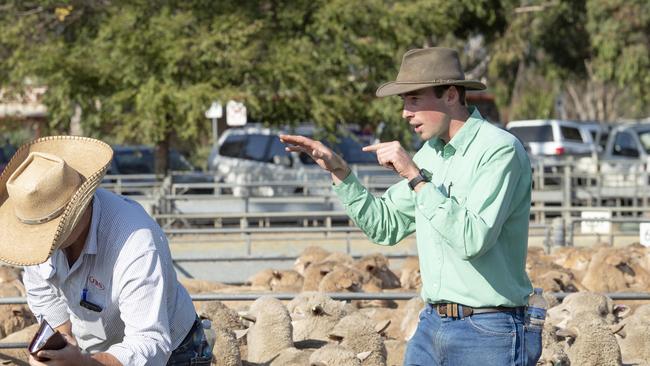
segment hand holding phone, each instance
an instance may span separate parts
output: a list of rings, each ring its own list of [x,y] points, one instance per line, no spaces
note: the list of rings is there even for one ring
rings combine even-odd
[[[32,339],[28,347],[29,353],[36,359],[40,361],[47,361],[47,359],[40,358],[35,355],[42,350],[59,350],[63,348],[67,345],[67,342],[60,332],[52,328],[45,319],[43,319],[38,330]]]

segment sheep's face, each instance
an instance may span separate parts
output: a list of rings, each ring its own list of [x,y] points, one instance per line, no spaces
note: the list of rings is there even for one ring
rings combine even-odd
[[[605,296],[600,294],[584,292],[573,293],[567,296],[562,303],[548,310],[548,319],[550,323],[561,328],[566,328],[568,321],[574,318],[577,314],[586,313],[608,320],[613,323],[614,317],[630,310],[626,307],[614,307],[612,300]]]

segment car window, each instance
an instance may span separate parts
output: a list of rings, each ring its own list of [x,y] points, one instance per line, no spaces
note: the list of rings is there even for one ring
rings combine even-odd
[[[170,165],[170,169],[174,171],[193,171],[194,169],[191,163],[189,163],[185,157],[175,150],[170,150],[170,159],[169,163]]]
[[[230,134],[221,145],[219,149],[219,155],[229,157],[240,157],[242,153],[244,147],[246,143],[246,135]]]
[[[266,160],[268,162],[273,162],[273,158],[276,156],[283,157],[290,157],[290,153],[285,150],[285,146],[280,140],[278,136],[273,136],[270,143],[269,150]]]
[[[242,157],[246,159],[258,161],[266,161],[266,154],[267,148],[271,139],[271,135],[255,134],[249,134],[246,142]]]
[[[648,153],[650,153],[650,131],[646,131],[644,132],[640,132],[639,134],[639,138],[641,142],[643,149]]]
[[[546,142],[553,141],[553,133],[551,125],[544,125],[542,126],[518,126],[510,128],[509,131],[513,134],[523,142],[525,143],[532,142]]]
[[[639,153],[637,146],[631,134],[624,132],[620,132],[615,136],[614,147],[612,154],[615,156],[638,157]]]
[[[580,143],[584,142],[580,133],[579,129],[577,128],[565,126],[560,126],[560,130],[564,140],[569,141],[576,142],[580,142]]]
[[[119,149],[114,152],[114,162],[117,169],[117,174],[154,174],[154,160],[152,151],[147,149],[129,149],[119,150]]]

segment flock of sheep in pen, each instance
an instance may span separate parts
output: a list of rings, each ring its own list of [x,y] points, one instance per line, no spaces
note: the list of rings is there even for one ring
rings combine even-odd
[[[212,321],[210,336],[215,342],[213,364],[223,366],[255,365],[366,366],[401,365],[406,343],[415,330],[423,303],[419,297],[406,301],[375,300],[335,301],[323,294],[329,292],[416,292],[421,284],[417,257],[407,258],[398,272],[392,270],[387,259],[381,254],[369,255],[356,260],[345,254],[329,252],[319,247],[308,247],[297,259],[293,270],[264,270],[251,277],[245,286],[234,286],[199,280],[180,280],[191,293],[300,292],[293,300],[283,302],[268,295],[251,302],[230,302],[208,301],[195,303],[199,315]],[[529,249],[527,269],[534,286],[543,288],[550,307],[543,333],[543,353],[538,365],[650,365],[650,303],[636,302],[616,303],[602,293],[615,292],[650,292],[650,249],[636,244],[626,247],[560,248],[548,255],[538,248]],[[0,342],[27,342],[36,331],[35,319],[25,305],[0,305]],[[0,297],[24,296],[19,269],[0,266]],[[27,352],[22,349],[0,349],[0,365],[27,365]],[[559,302],[550,292],[574,292]]]

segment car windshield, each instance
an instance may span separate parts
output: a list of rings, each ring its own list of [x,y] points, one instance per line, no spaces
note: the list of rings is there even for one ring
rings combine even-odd
[[[646,152],[650,154],[650,131],[644,131],[639,133],[639,138],[643,147],[643,148]]]
[[[362,151],[362,146],[360,142],[351,137],[343,137],[338,141],[333,149],[342,156],[345,161],[350,164],[378,164],[376,154]],[[300,154],[301,161],[305,164],[315,164],[315,161],[305,154]],[[323,141],[324,144],[331,148],[332,144],[327,141]]]
[[[519,126],[510,128],[509,131],[513,134],[523,142],[546,142],[553,141],[553,133],[551,125],[544,125],[542,126]]]
[[[154,160],[152,150],[148,149],[116,149],[114,153],[114,160],[117,170],[117,174],[154,174]]]

